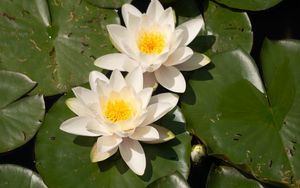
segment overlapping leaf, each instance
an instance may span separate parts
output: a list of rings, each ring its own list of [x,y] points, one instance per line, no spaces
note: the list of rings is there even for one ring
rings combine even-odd
[[[288,184],[295,187],[299,186],[300,172],[300,155],[299,151],[300,119],[300,81],[299,77],[300,69],[299,59],[300,45],[299,41],[288,41],[274,42],[266,41],[262,50],[262,62],[265,82],[268,96],[265,94],[262,82],[254,64],[251,58],[243,52],[238,50],[216,55],[213,59],[213,64],[193,74],[190,81],[190,87],[184,96],[182,105],[187,121],[188,128],[206,142],[212,154],[222,155],[225,159],[237,164],[244,165],[244,169],[251,173],[255,176],[264,181]]]
[[[33,93],[42,93],[46,95],[52,95],[66,91],[72,86],[81,84],[87,81],[89,71],[97,68],[93,64],[94,59],[101,55],[114,51],[104,27],[109,23],[114,23],[119,22],[119,18],[116,12],[112,10],[98,8],[84,1],[62,0],[36,0],[32,1],[24,0],[17,1],[3,0],[0,3],[0,69],[10,70],[24,73],[39,83]]]
[[[207,8],[204,13],[204,17],[206,29],[208,35],[213,35],[217,38],[211,50],[213,53],[217,53],[235,49],[239,47],[250,53],[251,49],[252,49],[253,39],[252,27],[249,19],[247,13],[243,12],[234,11],[230,9],[223,7],[216,3],[209,1],[209,4]]]
[[[177,172],[175,172],[167,176],[161,178],[150,184],[147,188],[189,188],[189,186],[187,182],[183,176],[179,173]]]
[[[237,170],[231,167],[223,166],[212,166],[212,167],[209,173],[206,187],[209,188],[221,188],[219,187],[226,188],[232,188],[236,187],[241,188],[262,188],[263,186],[258,182],[252,179],[250,179],[244,176]]]
[[[47,187],[43,182],[43,181],[36,173],[31,170],[15,165],[6,164],[4,165],[0,165],[0,187],[7,188],[19,188],[17,187],[24,188],[47,188]]]
[[[39,128],[43,119],[45,111],[44,101],[42,96],[38,95],[26,97],[21,97],[32,89],[36,84],[36,83],[24,75],[19,73],[1,70],[0,73],[0,78],[1,82],[0,87],[0,153],[9,151],[14,149],[24,144],[30,140],[35,134]]]

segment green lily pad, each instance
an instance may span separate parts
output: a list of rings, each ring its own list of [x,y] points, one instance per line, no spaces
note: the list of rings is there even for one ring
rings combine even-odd
[[[43,181],[36,173],[31,170],[15,165],[7,164],[3,164],[5,165],[0,165],[0,187],[7,188],[47,188],[47,187],[43,182]]]
[[[32,89],[36,84],[36,83],[24,75],[19,73],[1,70],[0,73],[0,78],[1,82],[0,87],[0,153],[9,151],[14,149],[28,142],[35,134],[39,128],[43,119],[45,111],[45,107],[43,97],[39,95],[32,96],[26,97],[21,97]]]
[[[250,53],[253,43],[253,36],[251,23],[247,14],[248,13],[235,11],[228,8],[223,7],[216,3],[209,1],[208,7],[204,13],[205,27],[206,27],[207,35],[212,35],[216,37],[215,41],[216,40],[211,49],[212,53],[218,53],[239,48],[239,47]]]
[[[119,18],[116,12],[112,10],[98,8],[84,1],[62,0],[35,0],[31,2],[24,0],[13,1],[7,0],[0,0],[0,69],[10,70],[23,73],[39,83],[32,93],[42,93],[47,96],[67,91],[73,86],[87,82],[88,75],[91,70],[97,69],[92,63],[97,57],[114,51],[109,39],[105,25],[112,23],[119,23]]]
[[[59,129],[60,124],[65,120],[75,115],[69,110],[65,104],[66,99],[72,96],[68,95],[61,98],[57,101],[46,116],[45,121],[37,136],[36,147],[36,154],[37,168],[46,183],[50,187],[87,187],[91,188],[96,187],[108,187],[112,188],[127,187],[145,187],[150,183],[161,177],[168,175],[175,171],[180,172],[186,179],[189,172],[190,159],[189,159],[191,147],[190,145],[191,137],[185,132],[184,123],[181,112],[176,110],[160,121],[160,124],[172,130],[177,135],[175,139],[162,144],[142,144],[146,155],[147,163],[145,174],[142,176],[135,175],[127,166],[118,153],[106,160],[98,163],[92,163],[89,158],[92,145],[96,142],[96,138],[84,137],[77,136],[65,133]],[[164,125],[166,121],[169,125]]]
[[[240,9],[255,11],[264,10],[272,7],[276,5],[282,1],[283,0],[241,0],[216,0],[217,2],[225,5],[229,7]]]
[[[258,182],[252,179],[250,179],[241,174],[239,171],[231,167],[225,166],[212,166],[212,167],[209,173],[206,187],[209,188],[221,188],[219,187],[226,188],[232,188],[236,187],[243,188],[262,188],[263,186]]]
[[[188,188],[190,187],[186,180],[185,179],[180,173],[176,172],[173,173],[167,176],[161,178],[150,184],[147,188]]]
[[[188,129],[193,132],[205,142],[209,148],[210,154],[220,156],[224,159],[232,162],[258,178],[263,181],[290,185],[295,187],[299,186],[300,178],[300,152],[298,152],[300,140],[300,105],[300,66],[299,62],[300,56],[300,41],[288,41],[274,42],[266,41],[262,50],[262,62],[267,95],[264,90],[264,87],[254,62],[246,53],[240,50],[231,51],[217,55],[212,58],[212,64],[200,70],[193,73],[189,82],[190,85],[188,90],[183,97],[182,108],[187,120]]]
[[[123,4],[127,3],[131,3],[132,0],[85,0],[88,2],[99,7],[104,8],[120,8]]]

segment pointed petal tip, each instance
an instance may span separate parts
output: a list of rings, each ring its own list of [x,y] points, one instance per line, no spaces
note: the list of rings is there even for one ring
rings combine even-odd
[[[157,144],[166,142],[171,140],[175,138],[176,136],[173,132],[161,126],[153,124],[152,126],[159,132],[159,139],[151,141],[143,141],[144,143],[151,144]]]
[[[203,54],[202,54],[204,57],[200,64],[203,66],[204,66],[210,63],[211,61],[211,59],[207,56]]]
[[[90,158],[91,162],[95,163],[98,162],[103,161],[107,159],[111,156],[117,152],[118,148],[118,147],[107,152],[101,153],[98,151],[97,150],[97,144],[95,143],[90,153]]]

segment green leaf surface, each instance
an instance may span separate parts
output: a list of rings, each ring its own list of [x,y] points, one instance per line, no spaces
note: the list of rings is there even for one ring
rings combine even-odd
[[[104,8],[120,8],[123,4],[127,3],[131,3],[132,0],[85,0],[88,2],[99,7]]]
[[[264,77],[266,81],[267,96],[258,72],[253,61],[245,52],[238,50],[228,52],[217,55],[212,58],[212,64],[201,70],[194,72],[190,79],[188,89],[183,98],[182,108],[187,120],[188,129],[202,139],[209,147],[210,154],[221,156],[223,159],[228,160],[237,165],[243,165],[242,168],[262,180],[268,182],[274,182],[291,185],[295,187],[299,186],[300,172],[300,151],[299,153],[300,117],[300,80],[299,76],[300,70],[300,42],[283,41],[278,43],[266,41],[262,51],[262,61],[264,73]]]
[[[25,75],[19,73],[8,71],[0,70],[0,78],[1,82],[0,87],[0,108],[2,108],[19,98],[31,90],[37,84]]]
[[[231,167],[225,166],[217,166],[213,165],[209,173],[206,187],[209,188],[232,188],[236,187],[241,188],[263,188],[263,186],[258,182],[252,179],[250,179],[244,176],[237,170]]]
[[[212,35],[216,37],[215,42],[211,50],[214,53],[218,53],[239,48],[239,47],[250,53],[251,49],[252,49],[253,39],[252,27],[249,19],[247,13],[243,12],[234,11],[228,8],[223,7],[209,0],[209,5],[204,13],[204,17],[206,30],[208,35]]]
[[[0,70],[0,78],[1,82],[0,87],[0,153],[9,151],[14,149],[28,142],[35,134],[39,128],[43,119],[45,111],[45,107],[43,97],[39,95],[32,96],[26,97],[21,97],[32,89],[36,84],[26,76],[22,74],[14,72]]]
[[[167,176],[161,178],[150,184],[147,188],[189,188],[189,185],[185,179],[180,173],[176,172],[173,173]]]
[[[242,9],[246,10],[257,11],[264,10],[272,7],[276,5],[282,1],[283,0],[216,0],[217,2],[225,5],[232,8]]]
[[[141,177],[133,173],[127,166],[118,153],[106,160],[98,163],[92,163],[89,158],[92,145],[96,142],[96,138],[82,137],[65,133],[59,129],[60,124],[65,120],[75,115],[65,106],[65,101],[70,95],[61,98],[50,110],[45,119],[45,122],[38,134],[36,143],[36,152],[37,168],[46,183],[50,188],[85,187],[93,188],[106,187],[114,188],[125,187],[145,187],[150,183],[161,177],[168,175],[175,171],[179,172],[187,178],[189,171],[189,159],[191,147],[190,145],[191,137],[185,131],[182,115],[180,111],[176,110],[161,120],[159,124],[170,129],[177,135],[176,138],[166,143],[150,145],[151,144],[142,144],[146,155],[147,163],[145,174]]]
[[[114,51],[109,39],[105,25],[112,23],[119,23],[119,18],[116,12],[112,10],[98,8],[84,1],[62,0],[36,0],[32,1],[24,0],[15,1],[5,0],[0,0],[0,69],[10,70],[23,73],[39,83],[32,93],[42,93],[46,95],[52,95],[66,91],[73,86],[87,82],[88,75],[91,70],[98,69],[93,65],[93,61],[100,56]]]
[[[39,176],[31,170],[15,165],[7,164],[3,164],[5,165],[0,165],[0,187],[3,188],[47,188],[47,187]]]

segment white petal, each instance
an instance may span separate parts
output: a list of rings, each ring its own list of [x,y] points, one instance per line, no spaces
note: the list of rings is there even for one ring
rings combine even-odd
[[[170,111],[172,110],[173,105],[172,105],[168,103],[156,103],[148,106],[146,114],[146,118],[145,119],[141,125],[141,126],[145,126],[150,124],[156,121],[162,117]]]
[[[128,26],[129,14],[131,14],[139,17],[142,16],[141,12],[135,7],[129,4],[124,4],[122,7],[121,12],[122,10],[122,15],[125,25]]]
[[[141,99],[142,101],[142,109],[145,109],[147,106],[150,100],[153,90],[153,88],[149,87],[147,88],[146,88],[139,92],[138,95]]]
[[[109,34],[112,44],[119,50],[117,51],[126,52],[126,47],[124,45],[128,39],[130,39],[130,35],[127,29],[127,28],[124,27],[120,25],[116,24],[111,24],[106,26],[109,33]]]
[[[172,29],[173,28],[175,27],[176,17],[172,8],[170,7],[166,9],[161,16],[159,20],[161,25],[170,25]]]
[[[158,85],[157,82],[156,78],[153,72],[144,72],[143,76],[144,84],[143,84],[145,88],[148,87],[153,87],[151,88],[156,89]]]
[[[98,152],[103,153],[107,152],[117,147],[122,142],[122,138],[118,136],[114,135],[110,135],[112,136],[103,136],[98,138],[97,141],[97,148]]]
[[[86,129],[86,127],[89,121],[91,121],[90,118],[82,117],[74,117],[72,118],[67,120],[62,123],[60,127],[61,130],[71,134],[83,136],[99,136],[101,135],[97,134],[91,132]]]
[[[133,70],[138,65],[134,60],[130,59],[127,55],[119,53],[111,53],[113,54],[108,54],[100,57],[95,60],[94,64],[99,67],[104,69],[113,70],[117,69],[121,71],[125,71],[129,72]]]
[[[108,158],[117,152],[118,148],[118,147],[115,148],[107,152],[102,153],[98,151],[97,150],[97,144],[94,144],[94,145],[91,151],[90,156],[92,162],[97,162],[102,161]]]
[[[109,83],[111,87],[112,87],[114,91],[119,91],[127,85],[127,84],[124,78],[119,70],[114,70],[111,75],[110,79],[110,83]]]
[[[119,146],[120,153],[123,159],[128,166],[132,171],[138,175],[143,175],[145,171],[146,165],[146,160],[144,151],[141,145],[138,141],[130,139],[126,138],[128,139],[124,139],[122,143]]]
[[[139,31],[141,24],[142,19],[140,18],[142,17],[131,14],[128,14],[128,23],[127,28],[129,32],[133,34],[133,33],[137,33]]]
[[[171,45],[171,48],[169,52],[170,54],[174,52],[177,48],[179,48],[180,45],[181,47],[183,43],[183,39],[185,39],[185,33],[184,29],[176,29],[173,33],[173,35],[170,42],[171,42],[170,47]]]
[[[197,35],[201,29],[203,27],[204,23],[202,16],[200,16],[196,18],[188,21],[180,25],[175,29],[183,29],[185,33],[185,36],[182,42],[183,42],[184,45],[188,45]]]
[[[136,92],[136,93],[140,92],[143,88],[143,73],[141,68],[139,67],[137,68],[131,72],[129,72],[125,78],[125,79],[127,83],[127,85],[131,85],[134,89]]]
[[[191,71],[202,67],[210,63],[210,60],[206,55],[198,53],[194,53],[192,57],[190,59],[183,63],[175,66],[182,71]]]
[[[96,134],[101,135],[108,136],[106,135],[111,135],[113,134],[109,132],[105,126],[100,124],[99,122],[95,120],[96,121],[89,121],[86,126],[86,129],[91,132]]]
[[[76,115],[81,116],[91,117],[95,117],[95,113],[94,115],[93,113],[86,105],[81,102],[82,101],[76,98],[70,98],[66,100],[66,104]]]
[[[94,104],[92,103],[97,103],[98,101],[97,94],[92,91],[88,89],[81,87],[74,87],[76,88],[72,88],[72,90],[75,96],[83,102],[84,104],[89,105]]]
[[[154,72],[157,80],[162,86],[171,91],[175,92],[182,93],[185,91],[186,87],[186,83],[184,78],[180,71],[176,68],[171,66],[169,67],[161,66],[159,69]]]
[[[145,126],[141,127],[138,127],[134,130],[136,131],[129,137],[135,140],[146,141],[150,141],[157,140],[159,139],[159,135],[158,131],[154,128],[150,126]]]
[[[171,66],[180,64],[184,62],[190,58],[191,58],[193,54],[193,50],[191,48],[187,47],[181,47],[177,49],[169,56],[168,60],[163,64],[166,66]]]
[[[171,93],[163,93],[161,94],[160,94],[153,96],[150,100],[149,104],[162,103],[169,103],[172,107],[172,109],[176,106],[179,99],[178,95]]]
[[[151,0],[151,1],[147,9],[146,14],[146,15],[154,21],[159,21],[159,19],[163,13],[164,11],[164,9],[160,2],[157,0]]]
[[[151,144],[156,144],[166,142],[176,137],[175,136],[170,130],[169,130],[163,127],[153,124],[151,126],[155,128],[159,133],[159,138],[155,140],[151,141],[143,141],[144,143]]]
[[[89,80],[90,86],[92,90],[92,91],[96,92],[97,90],[97,80],[101,80],[107,83],[109,82],[108,78],[102,73],[97,71],[91,71],[89,75]]]

